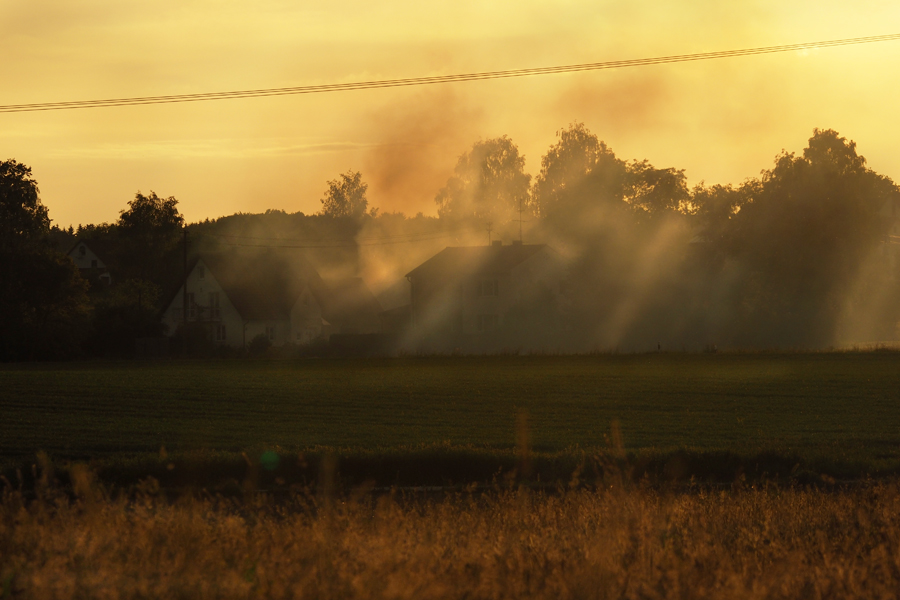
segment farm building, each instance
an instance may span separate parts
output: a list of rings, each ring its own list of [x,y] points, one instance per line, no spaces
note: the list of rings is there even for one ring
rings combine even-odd
[[[166,307],[162,320],[171,336],[187,322],[199,324],[206,329],[208,338],[220,346],[241,347],[262,334],[274,345],[305,344],[318,339],[326,339],[333,333],[378,333],[381,307],[364,282],[358,278],[324,280],[304,258],[284,255],[272,251],[249,253],[233,251],[228,253],[203,255],[194,261],[185,280]]]
[[[410,285],[412,327],[418,336],[437,344],[486,349],[508,345],[539,343],[550,339],[560,329],[563,281],[565,270],[562,258],[550,246],[515,243],[509,246],[495,241],[491,246],[465,247],[448,247],[407,274]]]

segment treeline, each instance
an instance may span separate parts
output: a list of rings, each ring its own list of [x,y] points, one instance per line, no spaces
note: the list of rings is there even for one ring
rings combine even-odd
[[[683,170],[654,168],[645,161],[625,163],[580,124],[560,133],[558,142],[543,158],[541,171],[530,188],[529,204],[543,238],[556,241],[573,255],[570,325],[581,339],[572,341],[578,346],[649,348],[655,343],[668,348],[718,346],[745,348],[788,347],[822,347],[844,341],[876,341],[896,339],[900,309],[897,240],[890,235],[900,216],[900,191],[892,180],[867,168],[854,143],[829,130],[816,130],[800,156],[782,151],[771,168],[737,186],[703,185],[687,189]]]
[[[524,160],[509,137],[478,142],[458,161],[453,175],[434,198],[441,220],[493,224],[505,239],[517,237],[517,229],[524,221],[526,242],[547,242],[571,259],[565,315],[568,331],[557,340],[561,348],[579,350],[600,349],[799,348],[819,348],[846,341],[881,341],[897,339],[900,316],[900,268],[897,223],[900,216],[900,190],[892,180],[869,169],[853,143],[832,130],[815,130],[801,156],[782,151],[773,167],[739,185],[687,186],[684,170],[654,167],[647,161],[624,161],[580,123],[558,132],[558,140],[542,158],[540,172],[532,179],[524,170]]]
[[[188,256],[225,247],[286,248],[305,254],[324,272],[361,274],[382,291],[446,245],[486,244],[489,239],[524,239],[526,243],[548,243],[570,260],[560,331],[549,343],[559,350],[824,347],[842,340],[895,340],[900,319],[896,225],[900,210],[900,190],[891,179],[869,169],[853,143],[832,130],[816,130],[800,156],[782,151],[773,167],[739,185],[688,186],[683,169],[653,167],[648,161],[624,161],[580,123],[564,129],[542,158],[540,171],[534,178],[524,172],[524,158],[508,137],[479,141],[459,159],[447,183],[435,194],[437,217],[381,213],[368,203],[363,175],[352,170],[328,182],[318,215],[270,210],[263,214],[239,214],[187,225]],[[77,356],[130,356],[137,338],[164,335],[158,316],[183,277],[185,223],[174,198],[136,193],[115,222],[64,229],[51,227],[47,209],[40,202],[37,184],[28,167],[12,160],[0,162],[0,311],[0,360],[50,359]],[[86,281],[65,254],[77,240],[86,242],[110,268],[111,286],[94,277]]]

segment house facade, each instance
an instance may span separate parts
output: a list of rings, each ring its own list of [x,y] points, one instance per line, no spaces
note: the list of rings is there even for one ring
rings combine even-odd
[[[203,325],[207,330],[208,338],[220,345],[239,347],[243,345],[248,331],[244,318],[230,298],[222,285],[210,270],[208,264],[200,258],[193,266],[186,279],[163,313],[162,321],[166,328],[166,332],[171,336],[187,323]]]
[[[550,341],[561,326],[562,288],[565,276],[565,267],[562,259],[550,246],[515,243],[509,246],[496,241],[490,246],[468,247],[448,247],[406,275],[410,283],[410,310],[413,329],[420,338],[437,347],[449,345],[487,349],[507,345],[537,345]]]
[[[203,256],[197,259],[189,270],[188,276],[167,305],[161,317],[169,336],[173,335],[186,324],[202,327],[208,339],[218,345],[237,348],[243,347],[258,336],[264,336],[273,345],[306,344],[346,330],[361,327],[377,331],[380,306],[360,279],[357,288],[364,288],[374,305],[368,310],[374,315],[366,319],[365,303],[357,302],[329,286],[309,263],[299,257],[289,257],[272,252],[252,253],[231,252],[224,254]],[[340,310],[349,303],[352,311]]]
[[[896,279],[900,279],[900,199],[892,197],[883,204],[878,213],[885,223],[885,234],[882,245],[884,256],[891,274]]]
[[[79,269],[83,278],[92,282],[96,281],[108,285],[111,283],[111,277],[108,266],[92,248],[84,240],[77,240],[66,254],[70,257]]]

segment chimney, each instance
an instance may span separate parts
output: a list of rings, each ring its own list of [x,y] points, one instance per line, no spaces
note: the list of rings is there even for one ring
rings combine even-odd
[[[502,245],[502,240],[496,240],[492,242],[492,246],[497,247],[503,246]]]

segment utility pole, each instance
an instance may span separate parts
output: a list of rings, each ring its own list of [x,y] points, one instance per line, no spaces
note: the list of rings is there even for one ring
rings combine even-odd
[[[492,235],[492,222],[487,222],[487,229],[489,241],[488,246],[491,246],[492,242],[491,233]]]
[[[183,318],[182,341],[182,357],[186,357],[187,349],[187,327],[188,311],[187,300],[188,296],[187,289],[187,278],[188,274],[187,269],[187,227],[185,223],[183,227],[183,271],[184,275],[183,288]]]
[[[522,198],[519,198],[519,205],[517,211],[519,215],[518,221],[519,225],[519,241],[520,245],[523,242],[522,223],[523,222],[522,215],[524,211],[522,204]]]

